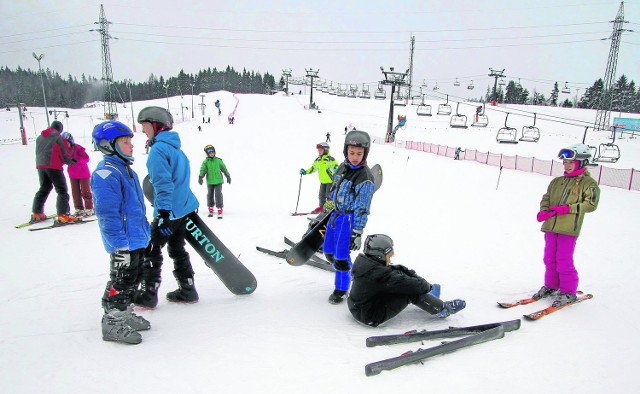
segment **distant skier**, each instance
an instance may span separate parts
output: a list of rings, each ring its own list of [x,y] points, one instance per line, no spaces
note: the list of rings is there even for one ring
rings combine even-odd
[[[322,212],[325,203],[329,195],[333,180],[333,175],[338,168],[338,162],[331,156],[329,151],[330,147],[327,143],[323,142],[316,145],[318,155],[311,167],[305,170],[304,168],[300,169],[300,174],[303,175],[311,174],[317,171],[320,182],[320,187],[318,196],[319,200],[319,206],[311,213],[318,213]]]
[[[94,215],[94,208],[92,192],[90,186],[90,181],[91,173],[88,166],[90,159],[84,147],[79,144],[75,143],[73,136],[67,132],[63,132],[61,135],[64,141],[66,141],[69,156],[77,162],[68,166],[67,170],[70,180],[72,195],[75,211],[74,215],[78,217],[86,217]]]
[[[331,134],[328,132],[327,131],[326,138],[326,142],[328,142],[326,143],[331,142]]]
[[[328,261],[332,263],[336,269],[335,276],[335,288],[328,301],[333,304],[341,303],[345,298],[351,282],[351,264],[350,251],[360,250],[362,233],[367,222],[374,190],[374,179],[366,161],[371,145],[371,138],[365,131],[353,130],[346,135],[343,152],[345,160],[339,167],[334,176],[329,198],[325,204],[325,208],[333,210],[328,223],[324,240],[323,251]]]
[[[536,219],[543,224],[541,229],[544,233],[545,246],[543,259],[545,266],[544,284],[539,291],[531,297],[539,299],[551,296],[555,296],[552,306],[557,307],[575,301],[579,278],[574,265],[573,257],[577,239],[580,233],[585,214],[596,210],[599,202],[600,192],[598,184],[591,176],[586,166],[591,158],[591,152],[588,146],[584,144],[575,144],[561,150],[557,156],[563,160],[564,170],[564,175],[552,180],[540,203],[540,209]]]
[[[60,135],[63,131],[63,124],[56,120],[52,122],[50,127],[42,131],[40,135],[36,138],[35,154],[36,152],[36,165],[40,186],[33,199],[31,222],[46,220],[47,216],[43,213],[45,204],[50,192],[54,187],[57,194],[56,209],[58,214],[57,218],[60,223],[69,223],[77,221],[77,217],[70,215],[69,197],[66,180],[63,169],[64,164],[71,165],[76,161],[69,156],[63,140]]]
[[[219,100],[217,99],[214,104],[215,106],[218,110],[218,115],[221,115],[221,104]]]
[[[227,184],[231,183],[230,175],[223,160],[216,156],[215,148],[211,145],[207,145],[203,148],[207,156],[201,166],[199,174],[198,183],[202,186],[205,175],[207,183],[207,198],[208,216],[212,217],[214,213],[214,205],[217,209],[218,218],[222,218],[224,204],[223,203],[222,184],[224,183],[223,174],[226,176]]]
[[[95,208],[104,247],[110,255],[110,279],[106,285],[102,301],[104,312],[101,323],[103,340],[133,344],[141,343],[142,338],[138,331],[148,330],[152,327],[147,320],[133,313],[133,299],[141,272],[144,253],[150,239],[150,227],[146,217],[146,206],[141,198],[142,192],[138,176],[131,166],[133,159],[133,145],[131,141],[134,135],[128,126],[118,121],[107,121],[95,126],[92,135],[94,143],[105,156],[97,166],[91,177],[91,185],[95,198]]]
[[[187,215],[195,211],[200,204],[190,188],[190,166],[188,158],[181,149],[181,141],[178,133],[173,130],[173,116],[163,108],[152,106],[141,109],[137,120],[143,126],[143,131],[150,140],[151,149],[146,163],[154,193],[154,219],[151,225],[151,245],[145,256],[143,267],[141,286],[134,299],[134,304],[153,309],[158,303],[157,292],[161,282],[161,269],[163,261],[162,248],[168,244],[168,252],[174,263],[173,273],[179,288],[166,294],[167,301],[193,303],[198,301],[199,297],[194,284],[194,272],[185,245]]]
[[[381,234],[367,236],[363,248],[363,253],[358,255],[353,266],[353,284],[347,300],[348,307],[354,318],[360,322],[370,326],[375,327],[394,317],[403,310],[411,303],[430,314],[441,318],[445,318],[465,308],[466,302],[458,299],[443,302],[439,297],[440,285],[436,284],[431,284],[421,277],[413,270],[401,265],[392,265],[391,260],[394,255],[393,241],[389,236]]]
[[[454,160],[459,160],[460,158],[460,153],[463,152],[465,152],[460,148],[462,147],[457,147],[454,154]]]

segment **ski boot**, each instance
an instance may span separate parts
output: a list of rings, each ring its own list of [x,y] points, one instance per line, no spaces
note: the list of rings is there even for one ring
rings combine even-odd
[[[167,293],[166,297],[168,301],[172,302],[185,303],[194,303],[198,302],[199,298],[198,294],[195,288],[194,283],[193,277],[180,279],[176,278],[178,283],[178,289],[171,292]]]
[[[43,213],[41,213],[33,212],[30,221],[30,223],[35,223],[43,221],[47,219],[49,217]]]
[[[151,326],[150,322],[141,316],[136,315],[133,311],[133,305],[129,305],[126,311],[127,313],[125,317],[125,323],[129,326],[136,331],[143,331],[150,330]]]
[[[208,217],[212,217],[214,216],[214,212],[213,207],[208,207]]]
[[[67,224],[74,223],[78,221],[78,217],[77,217],[73,215],[62,214],[58,214],[58,222],[63,224]]]
[[[121,311],[117,309],[111,309],[103,315],[101,324],[102,326],[103,341],[108,341],[119,342],[129,344],[139,344],[142,340],[142,336],[133,328],[126,323],[127,318],[130,313],[129,310]]]
[[[156,307],[158,303],[157,291],[160,285],[160,283],[149,282],[148,284],[144,279],[140,286],[140,290],[136,291],[133,300],[134,304],[141,307],[152,309]]]
[[[439,284],[432,284],[432,288],[431,289],[427,294],[428,294],[434,297],[438,298],[440,297],[441,289],[441,285]]]
[[[458,312],[466,307],[466,302],[463,300],[455,299],[451,301],[445,301],[442,309],[436,316],[440,318],[445,318],[449,316]]]
[[[334,304],[338,304],[344,301],[344,300],[347,296],[347,292],[341,290],[335,289],[328,299],[329,303]]]
[[[549,296],[555,296],[558,292],[558,290],[549,288],[545,285],[541,287],[539,291],[534,294],[531,298],[535,300],[539,300],[543,298],[545,298]]]
[[[552,304],[552,308],[553,307],[557,308],[576,301],[578,297],[574,294],[562,292],[558,292],[557,295]]]
[[[218,208],[217,213],[218,220],[219,219],[221,219],[223,214],[223,210],[222,208]]]

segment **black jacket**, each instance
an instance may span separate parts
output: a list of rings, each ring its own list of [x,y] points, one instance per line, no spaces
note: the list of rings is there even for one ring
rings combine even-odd
[[[351,312],[357,319],[359,315],[363,320],[367,320],[367,316],[375,315],[378,309],[385,300],[390,300],[400,296],[409,299],[430,291],[431,285],[424,279],[408,268],[401,265],[394,265],[388,266],[363,254],[359,254],[354,263],[352,270],[352,285],[348,299],[348,305]]]

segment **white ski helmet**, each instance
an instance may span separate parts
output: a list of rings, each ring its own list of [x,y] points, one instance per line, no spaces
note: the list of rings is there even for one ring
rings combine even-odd
[[[574,160],[578,161],[580,168],[584,167],[588,164],[592,157],[591,149],[585,144],[581,143],[577,143],[569,146],[560,150],[558,154],[558,158],[562,160]]]

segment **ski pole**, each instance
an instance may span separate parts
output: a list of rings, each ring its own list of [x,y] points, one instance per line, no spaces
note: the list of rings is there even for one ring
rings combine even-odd
[[[500,180],[501,174],[503,168],[501,165],[500,168],[499,175],[496,187],[496,190],[498,190],[498,188]]]
[[[297,210],[299,202],[300,195],[301,191],[301,187],[302,179],[303,175],[301,174],[300,174],[300,178],[299,185],[298,195],[297,199],[296,206],[294,213],[297,213]]]

